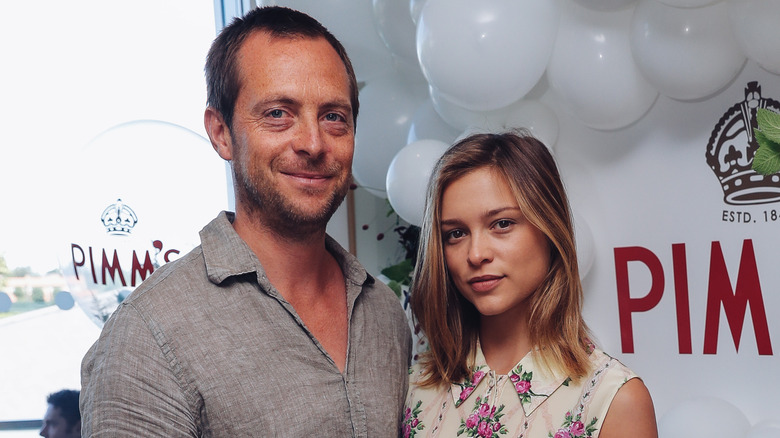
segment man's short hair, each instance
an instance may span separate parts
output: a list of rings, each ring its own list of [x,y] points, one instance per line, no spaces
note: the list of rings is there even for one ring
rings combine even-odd
[[[69,428],[81,422],[81,417],[79,409],[79,399],[80,391],[64,389],[48,395],[46,401],[54,407],[59,409],[59,413],[67,423]]]
[[[350,98],[355,127],[359,108],[357,81],[353,67],[344,47],[320,22],[306,14],[286,7],[271,6],[253,9],[243,17],[237,17],[218,34],[208,53],[205,71],[207,86],[207,104],[221,114],[226,125],[231,129],[235,104],[241,87],[239,73],[238,53],[245,39],[255,32],[261,31],[280,38],[324,38],[334,49],[344,64],[350,83]]]

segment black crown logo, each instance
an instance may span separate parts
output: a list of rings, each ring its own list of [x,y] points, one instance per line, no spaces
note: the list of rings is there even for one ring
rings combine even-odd
[[[116,235],[128,235],[132,230],[138,221],[136,214],[132,209],[123,203],[121,199],[117,199],[116,203],[109,205],[103,212],[101,216],[101,220],[109,234]]]
[[[732,106],[721,118],[712,132],[707,146],[706,160],[720,182],[724,196],[724,202],[733,205],[741,205],[771,203],[780,201],[780,175],[775,174],[766,176],[759,174],[752,169],[753,158],[759,146],[754,136],[754,130],[757,126],[756,113],[757,108],[766,108],[780,113],[780,103],[772,99],[761,97],[761,85],[754,81],[748,83],[745,89],[745,100]]]

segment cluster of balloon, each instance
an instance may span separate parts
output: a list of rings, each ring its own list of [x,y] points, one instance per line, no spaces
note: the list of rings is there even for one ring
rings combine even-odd
[[[179,257],[199,244],[198,231],[221,210],[227,209],[227,182],[224,162],[215,154],[208,140],[184,127],[158,121],[135,121],[116,126],[98,135],[75,158],[68,187],[78,189],[68,195],[68,217],[58,219],[65,228],[58,256],[61,271],[66,280],[71,298],[62,293],[56,296],[58,306],[73,307],[73,300],[100,327],[123,299],[157,268]]]

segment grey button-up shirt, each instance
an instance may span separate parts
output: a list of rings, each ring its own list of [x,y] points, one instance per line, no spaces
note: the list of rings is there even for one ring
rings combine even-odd
[[[373,279],[353,256],[328,237],[327,247],[340,264],[346,280],[349,326],[348,354],[343,374],[307,328],[290,305],[267,280],[258,259],[232,228],[230,213],[222,213],[200,232],[201,245],[183,257],[158,269],[119,306],[82,362],[81,410],[83,436],[184,437],[390,437],[398,434],[407,387],[411,345],[409,325],[397,297],[382,283]]]

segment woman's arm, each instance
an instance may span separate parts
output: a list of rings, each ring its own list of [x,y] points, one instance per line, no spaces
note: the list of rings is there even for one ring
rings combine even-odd
[[[641,438],[657,438],[658,434],[654,408],[650,394],[643,382],[638,378],[634,378],[625,383],[617,392],[606,414],[598,438],[620,438],[624,437]]]

